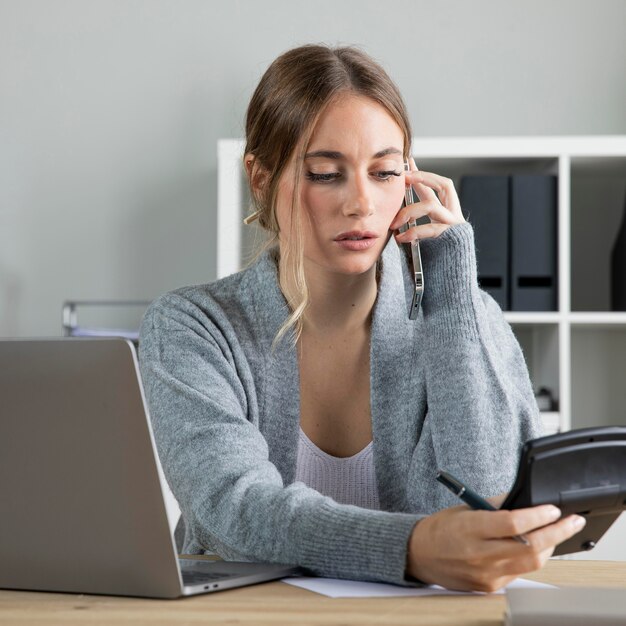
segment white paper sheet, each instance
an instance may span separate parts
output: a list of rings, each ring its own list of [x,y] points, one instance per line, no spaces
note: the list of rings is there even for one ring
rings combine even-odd
[[[338,598],[375,597],[397,597],[443,595],[485,595],[481,592],[466,592],[449,590],[436,585],[424,587],[404,587],[390,584],[318,577],[290,577],[282,579],[282,582],[324,595],[329,597]],[[525,579],[517,579],[506,587],[494,593],[503,594],[505,589],[518,588],[555,588],[554,586]]]

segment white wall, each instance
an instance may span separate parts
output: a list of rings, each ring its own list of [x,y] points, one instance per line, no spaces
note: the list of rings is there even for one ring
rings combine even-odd
[[[380,60],[399,84],[408,104],[416,135],[626,134],[626,1],[598,0],[591,9],[587,2],[531,0],[503,3],[498,0],[411,1],[263,0],[216,2],[204,0],[0,0],[0,336],[60,335],[61,303],[68,298],[150,299],[176,286],[212,280],[215,276],[216,139],[242,136],[244,110],[253,88],[270,61],[283,50],[304,42],[357,43]]]

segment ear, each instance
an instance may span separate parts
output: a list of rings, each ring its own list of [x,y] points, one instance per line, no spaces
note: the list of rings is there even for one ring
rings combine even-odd
[[[244,162],[247,174],[253,194],[256,196],[260,196],[263,192],[269,178],[269,172],[259,163],[257,158],[251,153],[247,153],[244,157]]]

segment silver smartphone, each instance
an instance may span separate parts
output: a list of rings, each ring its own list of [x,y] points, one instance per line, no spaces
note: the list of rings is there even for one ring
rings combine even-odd
[[[405,286],[410,290],[408,295],[410,302],[408,314],[412,320],[417,318],[424,291],[424,276],[422,266],[419,240],[415,240],[410,243],[406,244],[410,249],[411,276],[412,280]],[[405,189],[405,196],[402,207],[418,202],[413,187],[409,185]],[[406,223],[397,230],[401,233],[416,225],[417,220],[410,220]],[[404,167],[405,171],[409,171],[409,163],[405,160]]]

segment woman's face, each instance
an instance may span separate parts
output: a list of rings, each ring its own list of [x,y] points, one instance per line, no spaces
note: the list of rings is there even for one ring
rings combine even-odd
[[[346,274],[360,274],[372,269],[388,240],[390,224],[399,210],[404,197],[405,183],[403,164],[404,133],[384,107],[366,97],[348,94],[331,104],[317,124],[306,152],[302,175],[300,200],[303,211],[304,251],[307,266],[312,269],[311,264],[328,271]],[[293,188],[294,166],[293,160],[284,173],[279,188],[277,203],[277,217],[282,237],[290,235],[291,203]],[[360,237],[359,241],[347,241],[346,237]]]

